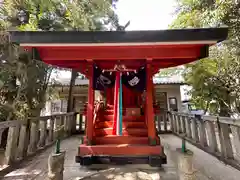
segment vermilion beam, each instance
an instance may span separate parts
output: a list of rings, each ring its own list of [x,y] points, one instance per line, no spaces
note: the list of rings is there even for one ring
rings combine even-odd
[[[166,68],[180,65],[192,62],[195,59],[176,59],[164,60],[156,59],[152,61],[152,75],[153,75],[158,72],[160,68]],[[89,74],[86,70],[88,66],[87,62],[81,61],[78,62],[70,60],[67,61],[51,60],[49,61],[44,61],[48,64],[49,64],[65,68],[70,68],[77,69],[83,74],[87,76],[89,76]],[[124,61],[123,64],[125,64],[128,69],[137,69],[145,64],[145,61],[144,63],[139,60],[135,59],[137,60],[129,60],[128,62]],[[110,62],[108,61],[98,61],[96,62],[98,66],[102,69],[113,69],[115,64],[118,63],[116,60],[114,60]]]
[[[87,66],[87,62],[68,60],[47,60],[46,63],[54,65],[60,65],[65,66],[63,65],[76,66]],[[162,59],[153,59],[152,65],[168,65],[181,63],[188,62],[192,61],[194,59],[166,59],[168,60]],[[128,60],[122,61],[120,63],[124,64],[127,68],[134,67],[140,67],[144,65],[145,65],[146,62],[142,62],[141,60],[135,59],[131,60],[132,59]],[[115,64],[119,62],[116,60],[112,60],[112,62],[99,60],[100,61],[96,61],[97,64],[100,68],[105,69],[113,69]]]
[[[197,59],[201,54],[200,48],[198,46],[197,48],[193,46],[194,47],[187,48],[183,47],[173,48],[149,48],[143,49],[133,48],[129,49],[125,48],[111,48],[104,50],[97,48],[92,50],[87,48],[86,49],[80,48],[82,49],[65,49],[65,50],[61,48],[57,49],[42,49],[39,51],[41,56],[42,60],[46,61],[53,60],[78,60],[80,61],[84,59],[105,60],[114,60],[119,59],[117,60],[126,59],[140,59],[144,58],[161,59],[174,59],[193,58]]]

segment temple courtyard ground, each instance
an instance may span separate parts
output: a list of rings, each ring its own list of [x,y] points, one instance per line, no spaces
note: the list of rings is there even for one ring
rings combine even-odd
[[[145,165],[133,165],[113,167],[114,166],[109,167],[105,166],[97,167],[92,167],[91,169],[87,169],[81,166],[75,162],[75,156],[77,152],[77,147],[80,141],[80,136],[74,136],[62,141],[61,148],[66,152],[64,176],[64,180],[82,180],[80,179],[89,180],[107,180],[105,179],[114,180],[175,180],[179,179],[178,178],[177,164],[178,154],[175,149],[181,147],[181,139],[173,135],[161,135],[161,140],[165,148],[165,152],[168,158],[168,164],[164,165],[162,169],[157,169],[151,168]],[[208,154],[203,151],[192,145],[187,143],[187,148],[194,152],[194,166],[196,178],[198,180],[239,180],[240,175],[240,171],[237,170],[223,163],[214,157]],[[47,166],[48,158],[49,154],[53,151],[53,147],[47,149],[40,154],[18,165],[18,168],[2,177],[0,179],[9,180],[43,180],[47,179],[48,168]]]

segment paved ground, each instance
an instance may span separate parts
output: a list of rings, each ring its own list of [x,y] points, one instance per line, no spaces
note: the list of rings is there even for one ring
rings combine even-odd
[[[72,137],[62,142],[62,149],[67,151],[66,155],[64,176],[64,180],[78,180],[83,179],[88,180],[93,179],[91,180],[97,179],[104,180],[109,179],[114,180],[121,180],[125,179],[130,180],[176,180],[178,179],[177,174],[176,164],[177,154],[175,150],[180,147],[181,143],[180,139],[172,135],[162,135],[162,142],[165,147],[165,152],[168,157],[168,164],[161,169],[152,169],[147,166],[134,166],[112,167],[102,167],[102,170],[90,170],[82,167],[78,164],[75,163],[74,158],[77,150],[77,146],[79,142],[80,137]],[[195,155],[194,160],[194,165],[196,169],[196,174],[197,180],[239,180],[240,172],[233,168],[225,165],[215,158],[210,155],[191,145],[186,146],[193,151]],[[4,180],[42,180],[47,179],[47,163],[48,157],[52,150],[51,147],[44,152],[40,154],[31,160],[28,161],[21,164],[19,168],[3,177]]]
[[[194,152],[194,167],[196,170],[197,177],[199,175],[204,175],[204,177],[210,180],[239,180],[240,175],[240,171],[239,171],[232,167],[225,164],[214,157],[192,145],[188,143],[187,144],[187,148]],[[175,149],[180,147],[181,145],[181,141],[178,137],[171,135],[163,135],[161,139],[166,148],[171,154],[170,159],[171,157],[176,158],[176,153],[172,153],[176,150]]]

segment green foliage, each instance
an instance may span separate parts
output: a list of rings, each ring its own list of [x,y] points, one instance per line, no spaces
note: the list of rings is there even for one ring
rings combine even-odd
[[[0,30],[5,31],[9,29],[14,29],[23,31],[27,30],[32,31],[53,31],[84,30],[106,30],[107,26],[111,26],[116,29],[117,21],[117,17],[111,8],[111,1],[107,0],[71,0],[73,1],[65,0],[26,0],[22,1],[18,0],[3,0],[0,5]],[[46,100],[51,98],[51,94],[55,92],[49,85],[51,74],[56,68],[35,60],[30,57],[31,52],[27,52],[17,46],[7,43],[1,43],[0,52],[0,120],[21,119],[31,116],[39,116],[41,110],[45,105]],[[29,16],[29,21],[23,25],[18,19],[18,13],[23,9]]]
[[[170,27],[173,28],[187,28],[210,27],[217,27],[225,25],[229,27],[229,39],[223,43],[219,44],[211,49],[209,58],[203,59],[197,62],[186,65],[187,69],[184,74],[185,80],[193,87],[190,93],[192,96],[192,100],[196,105],[198,107],[205,109],[206,113],[208,111],[213,114],[219,114],[227,117],[233,113],[239,113],[239,88],[240,66],[239,60],[240,50],[240,15],[239,11],[240,5],[240,1],[224,0],[215,0],[217,1],[209,0],[178,0],[177,18]]]
[[[214,53],[212,52],[213,56],[185,66],[189,69],[185,72],[184,76],[186,80],[193,88],[190,94],[193,96],[193,100],[196,104],[196,106],[200,107],[214,114],[219,114],[225,111],[225,115],[238,112],[240,91],[239,90],[239,84],[238,80],[240,73],[239,66],[240,68],[240,63],[238,57],[229,54],[228,47],[223,47],[220,49],[215,49],[211,50],[216,52]]]

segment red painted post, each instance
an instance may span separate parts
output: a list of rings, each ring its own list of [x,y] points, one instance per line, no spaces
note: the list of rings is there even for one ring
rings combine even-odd
[[[152,72],[152,68],[150,63],[148,63],[147,65],[146,74],[147,76],[146,81],[147,79],[146,86],[146,116],[147,120],[148,132],[149,144],[152,145],[156,145],[156,131],[154,121],[153,98],[153,85]]]
[[[88,69],[89,75],[89,82],[88,93],[88,97],[87,114],[87,121],[86,134],[87,142],[90,146],[92,144],[93,136],[93,119],[94,103],[94,98],[93,81],[93,68],[92,64],[90,64]]]

